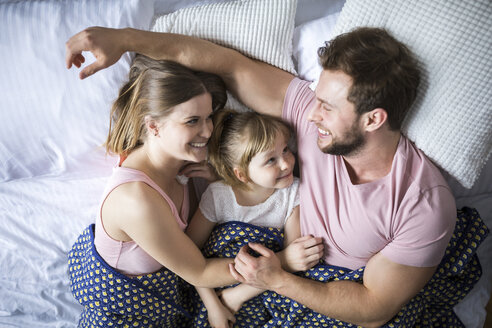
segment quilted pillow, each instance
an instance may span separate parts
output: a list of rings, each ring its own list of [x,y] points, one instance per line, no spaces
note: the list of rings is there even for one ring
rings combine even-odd
[[[294,27],[297,0],[239,0],[185,8],[169,14],[155,17],[152,31],[184,34],[208,40],[221,45],[238,50],[245,55],[268,63],[294,74],[296,73],[292,59],[292,39]],[[240,110],[245,108],[229,95],[229,101],[228,106]]]
[[[492,2],[488,0],[463,1],[459,0],[410,1],[403,0],[383,1],[347,0],[335,27],[334,35],[347,32],[359,26],[383,27],[408,46],[417,56],[423,72],[423,77],[417,99],[404,123],[403,131],[428,157],[454,177],[466,188],[472,188],[492,151],[492,63],[491,59],[492,29],[491,25],[492,9]]]

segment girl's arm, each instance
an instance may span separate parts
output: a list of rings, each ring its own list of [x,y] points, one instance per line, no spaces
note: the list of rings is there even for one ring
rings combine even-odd
[[[321,258],[323,254],[323,246],[322,239],[313,237],[309,235],[301,237],[300,226],[300,216],[299,205],[293,209],[293,210],[286,222],[284,229],[284,245],[286,245],[282,251],[276,253],[280,260],[282,267],[286,270],[290,272],[304,271],[313,267]]]
[[[223,305],[228,308],[231,312],[236,313],[242,306],[245,302],[259,295],[265,291],[264,289],[260,289],[246,284],[240,284],[234,287],[226,289],[220,292],[220,299]]]
[[[202,300],[207,310],[209,323],[213,327],[222,327],[229,328],[229,322],[235,323],[235,318],[232,312],[222,304],[213,288],[195,287]],[[192,219],[186,231],[186,233],[195,244],[201,249],[209,237],[215,225],[215,223],[206,219],[200,209],[198,209]]]
[[[293,209],[291,214],[287,219],[284,229],[284,245],[288,246],[282,251],[277,253],[281,259],[283,267],[290,271],[303,271],[308,269],[315,265],[321,257],[323,248],[320,238],[315,238],[311,236],[307,236],[300,238],[299,205]],[[243,303],[256,296],[262,293],[265,290],[244,284],[224,290],[221,294],[221,298],[224,305],[234,312],[237,312],[241,307]]]
[[[151,256],[164,266],[194,286],[213,287],[228,285],[237,281],[229,274],[228,264],[233,263],[233,259],[205,259],[201,252],[191,239],[181,230],[168,204],[159,193],[145,183],[137,182],[130,182],[122,185],[113,190],[106,200],[103,206],[102,213],[106,230],[113,238],[121,240],[133,240]]]
[[[198,208],[190,222],[186,230],[186,233],[188,236],[195,244],[199,249],[203,248],[204,244],[208,239],[212,231],[215,226],[215,222],[212,222],[205,218],[200,209]]]

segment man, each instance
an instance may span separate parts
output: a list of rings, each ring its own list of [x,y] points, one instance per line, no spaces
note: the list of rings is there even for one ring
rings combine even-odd
[[[80,75],[84,78],[116,62],[125,51],[134,51],[156,59],[174,60],[194,69],[215,73],[221,76],[230,90],[245,104],[256,111],[282,117],[293,125],[296,131],[301,178],[301,230],[303,235],[313,235],[324,239],[326,263],[351,269],[365,266],[363,284],[350,281],[322,283],[302,278],[284,271],[274,253],[260,245],[249,245],[262,256],[255,258],[242,248],[230,272],[239,280],[260,288],[270,289],[327,316],[367,327],[379,326],[391,319],[430,279],[442,257],[455,225],[456,209],[451,191],[436,167],[399,132],[405,115],[415,98],[419,81],[419,72],[409,50],[384,30],[371,28],[361,28],[340,36],[318,51],[323,68],[315,93],[308,88],[308,83],[267,64],[252,60],[233,50],[191,37],[126,29],[120,30],[90,28],[74,36],[67,43],[67,67],[80,67],[84,60],[80,51],[90,50],[98,60],[83,69]]]

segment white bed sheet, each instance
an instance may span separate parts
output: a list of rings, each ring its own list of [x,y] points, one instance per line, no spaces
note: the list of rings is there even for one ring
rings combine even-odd
[[[114,158],[106,157],[100,148],[89,149],[62,171],[20,179],[16,179],[0,183],[0,282],[0,327],[76,327],[81,308],[69,292],[67,269],[67,253],[75,239],[85,226],[94,221],[98,203],[106,181],[115,162]],[[472,292],[456,309],[460,317],[468,328],[482,328],[485,317],[484,307],[490,296],[492,285],[492,238],[488,238],[480,248],[479,253],[484,272],[483,276]],[[458,185],[451,184],[457,197],[459,206],[468,206],[477,208],[489,227],[492,227],[492,158],[485,168],[476,187],[471,190],[465,190]],[[342,8],[343,0],[326,2],[322,0],[299,0],[298,11],[296,18],[297,25],[337,12]],[[198,2],[194,0],[181,2],[158,0],[155,4],[156,13],[168,12]],[[97,123],[105,126],[109,109],[92,119],[104,121]],[[7,83],[0,74],[0,87]],[[203,4],[212,1],[198,1]],[[61,57],[60,65],[64,65]],[[58,112],[65,109],[59,107]]]
[[[97,205],[108,176],[109,176],[116,159],[110,157],[106,158],[103,151],[93,152],[91,159],[79,171],[63,175],[42,176],[5,182],[0,185],[0,221],[2,225],[0,239],[0,327],[75,327],[82,307],[77,303],[69,291],[67,269],[67,253],[71,245],[83,228],[93,222],[97,211]]]

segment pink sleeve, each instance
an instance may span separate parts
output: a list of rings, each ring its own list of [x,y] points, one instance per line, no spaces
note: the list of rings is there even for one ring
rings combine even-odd
[[[301,134],[306,134],[309,122],[307,118],[309,111],[315,100],[315,93],[309,88],[310,82],[302,80],[298,78],[294,78],[289,85],[284,100],[282,114],[282,118],[291,124],[294,128],[298,135]]]
[[[449,189],[442,186],[437,186],[420,194],[413,198],[406,201],[399,210],[399,220],[395,221],[395,225],[393,240],[382,249],[381,253],[394,262],[405,265],[419,267],[429,267],[438,265],[443,257],[444,253],[455,227],[457,215],[454,198]]]

